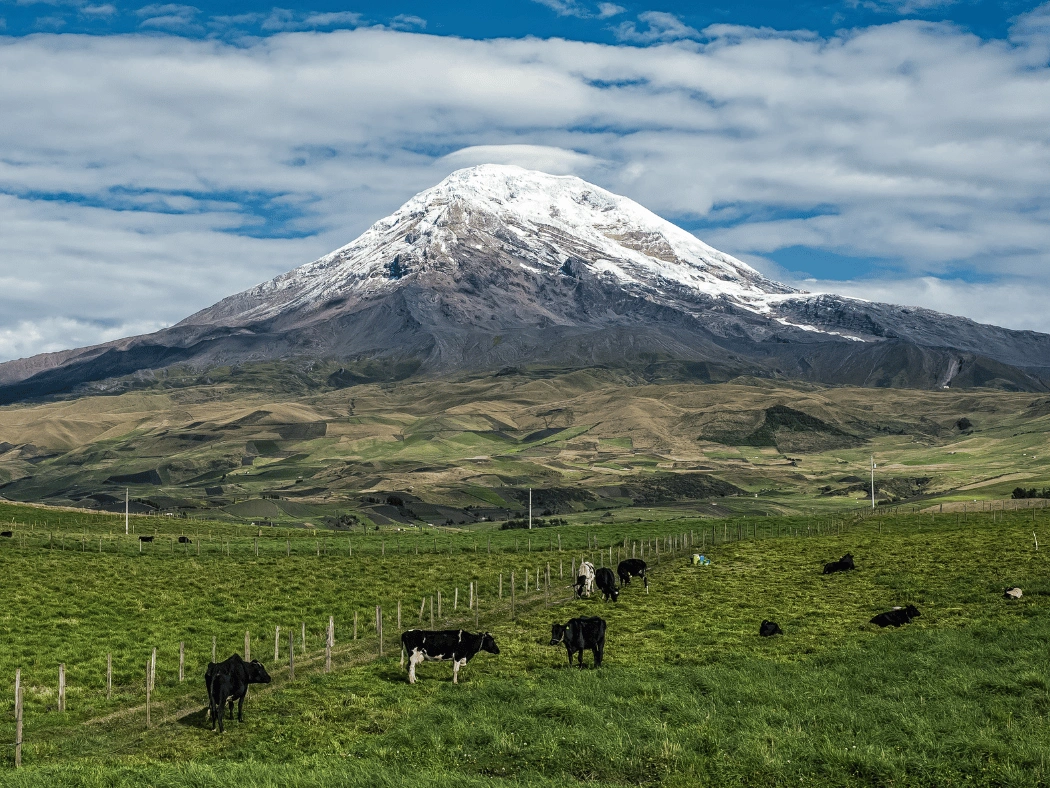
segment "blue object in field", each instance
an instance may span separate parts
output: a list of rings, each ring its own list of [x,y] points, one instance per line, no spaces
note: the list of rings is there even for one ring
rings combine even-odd
[[[692,557],[692,561],[693,565],[697,565],[704,566],[708,565],[712,562],[702,554],[694,554]]]

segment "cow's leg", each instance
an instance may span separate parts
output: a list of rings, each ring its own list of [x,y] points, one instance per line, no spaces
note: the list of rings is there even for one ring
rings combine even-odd
[[[410,656],[409,654],[409,683],[414,684],[416,680],[416,666],[424,660],[423,654],[417,650],[414,650]]]
[[[246,696],[246,692],[238,697],[238,711],[237,715],[238,721],[243,722],[243,703]]]
[[[404,668],[405,660],[405,648],[403,644],[401,651],[400,661],[399,665],[402,670]]]
[[[603,659],[604,643],[598,642],[593,650],[594,662],[595,669],[596,668],[600,667]]]
[[[461,660],[455,659],[453,661],[453,683],[458,685],[458,673],[461,666],[465,666],[467,660],[465,659]]]

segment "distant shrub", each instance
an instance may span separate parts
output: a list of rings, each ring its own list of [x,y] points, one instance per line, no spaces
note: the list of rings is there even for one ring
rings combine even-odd
[[[565,519],[559,518],[551,518],[547,520],[537,518],[532,521],[532,528],[538,528],[567,525],[568,523]],[[517,519],[515,520],[508,520],[501,524],[500,530],[525,529],[529,527],[528,519]]]
[[[1012,499],[1050,499],[1050,488],[1043,487],[1041,491],[1034,488],[1026,488],[1018,487],[1013,490],[1012,495]]]

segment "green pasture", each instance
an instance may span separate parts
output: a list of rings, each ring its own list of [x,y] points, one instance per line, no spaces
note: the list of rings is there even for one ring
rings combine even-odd
[[[134,517],[140,533],[156,524],[158,538],[139,553],[138,540],[123,537],[123,518],[4,505],[0,517],[21,524],[0,545],[5,604],[0,615],[0,693],[21,667],[25,698],[24,766],[13,770],[9,745],[0,756],[0,783],[13,785],[158,786],[513,785],[710,785],[1035,786],[1050,783],[1050,514],[1038,509],[990,513],[651,520],[519,531],[314,533]],[[442,626],[492,630],[502,654],[476,656],[453,686],[448,663],[425,663],[411,688],[397,664],[396,608],[400,599],[404,628],[430,624],[429,600],[442,592]],[[211,733],[204,716],[203,670],[215,637],[220,658],[243,649],[245,629],[275,683],[251,690],[243,723],[231,722],[224,737]],[[624,539],[635,552],[644,541],[652,569],[649,595],[635,581],[615,604],[568,598],[569,567],[583,555],[607,564],[624,556]],[[546,646],[551,621],[598,613],[610,622],[605,665],[599,670],[566,668],[564,648]],[[880,630],[866,622],[876,613],[912,602],[923,616],[901,630]],[[155,646],[158,656],[150,729],[144,723],[145,664]],[[336,620],[334,671],[323,672],[322,633],[330,615]],[[850,551],[859,571],[823,577],[822,564]],[[57,664],[67,666],[67,711],[56,711]],[[766,640],[756,634],[763,617],[779,621],[786,635]],[[2,741],[14,742],[12,699],[3,701]],[[380,656],[374,623],[376,604],[384,610],[384,655]],[[295,637],[296,680],[288,678],[288,631]],[[694,568],[686,557],[701,545],[713,564]],[[105,693],[106,655],[113,654],[114,692]],[[466,610],[469,583],[480,587],[480,608]],[[1021,601],[1004,600],[1001,591],[1012,584],[1025,589]],[[186,681],[177,676],[178,642],[185,643]],[[534,587],[550,564],[553,589]],[[168,539],[186,531],[195,544],[182,546]],[[683,535],[699,545],[667,551]],[[281,626],[278,661],[272,659],[276,626]],[[515,574],[515,608],[510,607],[509,573]]]

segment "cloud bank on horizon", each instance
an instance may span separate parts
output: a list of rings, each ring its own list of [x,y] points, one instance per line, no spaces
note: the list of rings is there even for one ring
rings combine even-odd
[[[774,277],[810,289],[929,307],[1009,327],[1050,331],[1050,65],[1050,3],[1030,4],[1009,19],[1002,37],[982,37],[959,25],[910,17],[954,5],[950,2],[848,0],[842,7],[864,6],[877,22],[832,33],[719,23],[699,27],[682,14],[571,0],[539,0],[528,4],[552,18],[597,26],[608,41],[525,37],[469,38],[426,32],[435,26],[411,5],[381,19],[365,11],[271,9],[206,17],[194,6],[155,3],[126,11],[110,4],[51,1],[46,7],[56,19],[129,20],[137,32],[95,34],[43,33],[0,36],[0,360],[103,341],[167,326],[209,304],[337,248],[454,169],[485,162],[510,163],[554,173],[572,173],[632,198]],[[3,9],[37,7],[29,0],[12,0]]]

